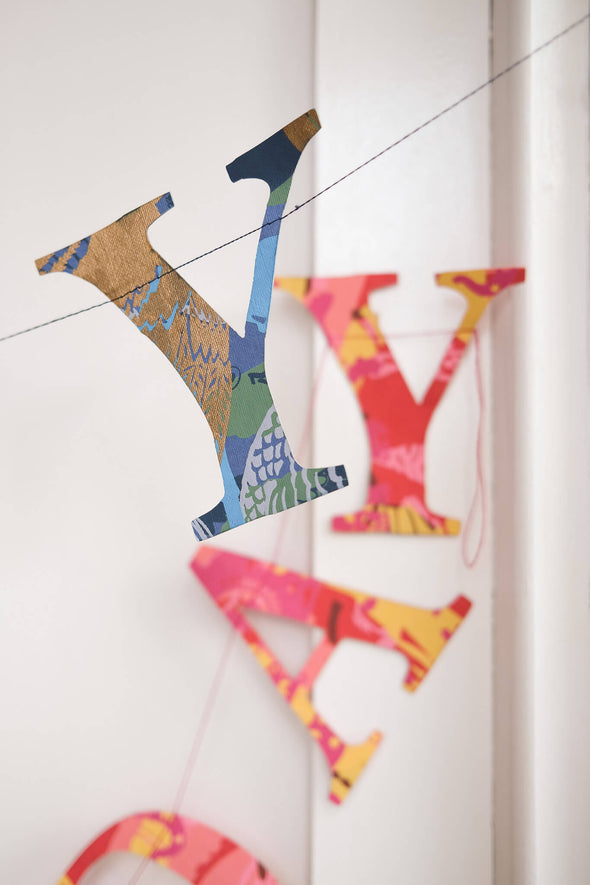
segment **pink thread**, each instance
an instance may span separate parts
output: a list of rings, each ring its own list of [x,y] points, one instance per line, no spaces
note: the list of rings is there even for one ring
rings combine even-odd
[[[455,328],[443,329],[425,330],[414,332],[413,331],[389,333],[380,333],[385,340],[400,338],[418,338],[442,336],[455,336],[461,334],[465,334],[474,333],[478,327],[460,326]],[[345,340],[356,340],[358,339],[365,340],[367,336],[358,334],[348,333]],[[337,345],[341,344],[344,338],[334,339]]]
[[[180,783],[172,807],[173,813],[178,814],[194,771],[210,722],[216,701],[228,668],[231,655],[238,636],[237,630],[230,628],[222,654],[206,700]],[[297,450],[304,450],[311,436],[312,420],[316,402],[325,368],[329,346],[325,345],[315,376],[303,430]],[[282,517],[272,556],[272,562],[276,561],[279,556],[291,510],[286,510]],[[160,844],[156,842],[150,855],[143,858],[129,881],[128,885],[136,885],[143,875]]]
[[[465,566],[471,569],[476,565],[483,547],[486,533],[486,509],[485,480],[483,462],[483,426],[485,402],[481,367],[479,335],[477,329],[474,330],[475,350],[476,382],[479,405],[479,416],[476,445],[476,459],[477,481],[469,513],[464,528],[462,540],[462,556]],[[467,549],[468,539],[472,526],[478,499],[481,499],[481,528],[479,540],[473,557],[469,558]]]

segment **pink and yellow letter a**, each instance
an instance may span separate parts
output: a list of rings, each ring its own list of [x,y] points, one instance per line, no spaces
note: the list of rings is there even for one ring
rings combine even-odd
[[[411,692],[417,689],[439,655],[470,609],[471,603],[461,595],[445,608],[432,610],[417,608],[326,583],[276,565],[207,547],[201,547],[191,564],[195,574],[226,616],[243,637],[259,662],[324,753],[331,771],[330,798],[337,805],[343,801],[381,740],[382,734],[375,730],[363,744],[347,745],[319,715],[312,704],[311,691],[314,682],[339,642],[344,639],[356,639],[401,652],[407,658],[408,666],[404,687]],[[245,608],[294,620],[324,630],[324,638],[314,650],[298,676],[292,677],[250,624],[243,613]]]

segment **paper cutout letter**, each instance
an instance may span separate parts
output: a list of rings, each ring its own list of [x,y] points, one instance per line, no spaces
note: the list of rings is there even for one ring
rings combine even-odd
[[[245,640],[261,665],[319,745],[327,760],[331,771],[330,800],[339,805],[344,800],[380,742],[383,734],[375,730],[363,744],[347,745],[319,715],[312,704],[311,691],[314,682],[339,642],[344,639],[356,639],[401,652],[408,659],[409,668],[403,685],[410,693],[417,689],[441,652],[470,609],[472,603],[461,595],[444,609],[427,610],[406,605],[325,583],[279,566],[204,546],[192,560],[192,569],[219,607]],[[246,619],[243,608],[291,619],[324,630],[325,637],[316,647],[300,673],[293,679]]]
[[[491,300],[506,287],[524,281],[524,268],[438,273],[435,278],[438,285],[453,288],[466,299],[467,309],[422,401],[416,402],[379,326],[379,320],[368,305],[370,292],[397,282],[397,274],[372,274],[339,278],[279,278],[275,284],[302,302],[318,321],[354,389],[364,415],[371,450],[371,471],[368,501],[359,512],[333,518],[332,527],[340,532],[378,532],[408,534],[457,535],[460,530],[460,521],[433,513],[425,502],[424,459],[425,437],[433,414],[456,370],[479,320]]]
[[[218,832],[189,818],[166,812],[143,812],[122,820],[100,834],[79,856],[60,880],[58,885],[77,885],[86,872],[96,861],[113,852],[126,852],[149,858],[162,866],[172,870],[192,885],[277,885],[276,879],[270,875],[263,865],[242,848]]]
[[[244,337],[237,334],[151,246],[147,237],[148,226],[173,206],[170,193],[154,199],[89,237],[36,261],[40,274],[61,271],[90,280],[116,304],[143,334],[152,340],[173,365],[203,410],[213,435],[224,484],[224,498],[215,508],[192,521],[194,532],[200,541],[262,516],[277,513],[348,485],[344,466],[305,470],[295,461],[267,384],[264,360],[265,340],[273,286],[273,273],[282,214],[301,151],[321,126],[313,109],[231,163],[227,168],[232,182],[247,178],[261,179],[271,187],[259,241]]]

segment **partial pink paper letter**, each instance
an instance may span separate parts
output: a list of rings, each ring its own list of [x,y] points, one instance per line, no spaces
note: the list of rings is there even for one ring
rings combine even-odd
[[[100,834],[79,856],[60,880],[58,885],[77,885],[90,867],[101,858],[113,852],[127,852],[146,858],[176,873],[187,882],[193,885],[278,885],[276,879],[270,875],[263,865],[242,848],[218,832],[200,823],[170,812],[157,811],[136,814],[121,820]]]

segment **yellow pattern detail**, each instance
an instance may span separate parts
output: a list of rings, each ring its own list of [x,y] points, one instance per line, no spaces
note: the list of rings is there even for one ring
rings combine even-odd
[[[435,275],[437,284],[451,288],[463,295],[467,302],[467,309],[459,328],[455,334],[464,344],[468,343],[473,334],[476,325],[482,315],[491,302],[490,296],[479,295],[472,291],[466,284],[456,282],[457,272],[448,272]],[[461,273],[460,276],[468,277],[476,284],[482,286],[486,284],[488,273],[485,269]]]
[[[333,775],[330,786],[330,800],[337,804],[341,804],[354,784],[381,741],[383,735],[375,730],[363,744],[346,746],[344,751],[333,768]]]
[[[314,719],[315,711],[311,703],[308,693],[303,686],[298,686],[293,695],[290,704],[293,710],[306,726]]]
[[[281,277],[275,279],[275,285],[281,289],[289,293],[300,302],[302,303],[308,290],[309,279],[305,277],[296,277],[292,278],[286,277]]]
[[[410,662],[410,670],[404,684],[406,690],[412,692],[417,689],[452,635],[460,625],[464,616],[457,613],[452,607],[436,610],[424,609],[406,605],[357,591],[351,591],[336,585],[331,585],[339,593],[352,597],[358,605],[365,607],[368,617],[386,631],[397,649],[407,657]]]
[[[347,330],[346,335],[339,349],[339,355],[342,361],[347,367],[353,366],[360,360],[367,360],[371,359],[376,355],[378,350],[376,341],[368,335],[366,331],[358,321],[352,321]]]
[[[153,819],[145,818],[140,821],[138,832],[130,839],[129,847],[132,852],[142,856],[151,856],[158,852],[168,850],[171,846],[173,841],[172,834],[168,826],[164,823]]]
[[[427,673],[446,644],[450,635],[455,632],[462,620],[461,616],[451,608],[445,608],[438,612],[407,606],[377,597],[369,613],[372,619],[385,629],[401,652],[407,655],[411,663],[410,678],[406,680],[404,688],[409,691],[414,691]]]
[[[272,655],[264,648],[255,644],[251,644],[251,648],[253,653],[260,664],[264,669],[268,669],[272,663],[274,659]]]
[[[363,531],[376,533],[385,532],[401,534],[435,535],[442,536],[460,534],[461,521],[451,518],[444,518],[442,525],[434,525],[428,522],[412,507],[403,505],[397,506],[382,504],[368,504],[362,510],[365,521]],[[358,518],[358,513],[344,515],[341,519],[350,524],[354,524]]]

